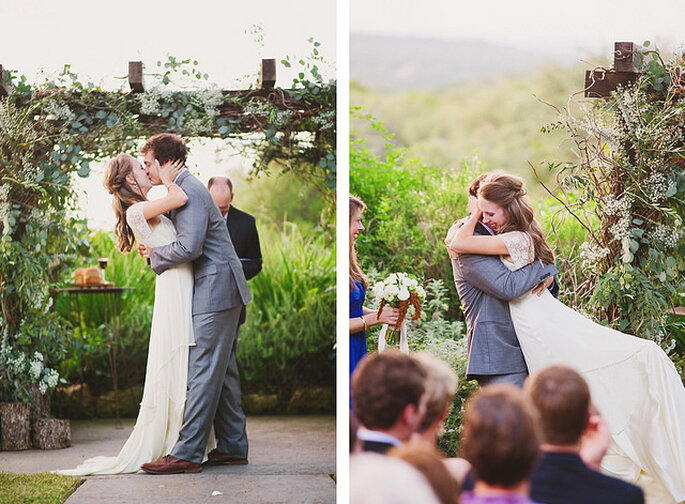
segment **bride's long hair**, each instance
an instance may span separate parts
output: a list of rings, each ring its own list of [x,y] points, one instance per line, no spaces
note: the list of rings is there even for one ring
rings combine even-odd
[[[134,164],[137,162],[133,156],[125,153],[120,153],[115,158],[110,160],[107,164],[103,184],[113,197],[112,205],[115,213],[116,221],[114,232],[118,240],[117,248],[126,254],[132,250],[135,239],[134,233],[126,221],[126,212],[129,207],[135,203],[146,200],[139,187],[131,187],[126,180],[126,176],[132,172]]]
[[[349,261],[349,282],[351,292],[355,287],[354,281],[358,281],[363,285],[364,289],[368,289],[368,280],[362,271],[358,263],[356,247],[356,244],[350,242]],[[349,198],[349,211],[350,225],[356,213],[360,213],[367,207],[362,200],[356,196],[350,195]]]
[[[547,263],[555,264],[554,253],[547,243],[543,229],[535,217],[533,208],[528,199],[527,192],[523,179],[509,174],[494,172],[482,181],[478,193],[481,197],[502,207],[507,217],[507,222],[498,228],[498,233],[517,230],[525,232],[533,239],[535,258]]]

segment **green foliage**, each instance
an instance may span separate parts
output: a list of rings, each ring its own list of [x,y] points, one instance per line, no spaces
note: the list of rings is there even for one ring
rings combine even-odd
[[[556,125],[565,128],[573,143],[576,159],[563,165],[549,163],[549,171],[558,171],[562,189],[552,193],[586,231],[577,259],[571,266],[572,274],[585,280],[582,304],[595,318],[619,330],[654,340],[670,352],[675,346],[675,326],[668,321],[667,312],[685,287],[682,273],[685,269],[685,231],[682,224],[685,211],[685,138],[682,126],[685,116],[682,85],[678,78],[685,64],[682,56],[664,65],[657,51],[646,51],[636,56],[635,62],[644,72],[635,84],[616,90],[607,101],[596,101],[578,118],[568,110],[559,110]]]
[[[62,504],[85,480],[77,477],[48,473],[17,474],[5,472],[0,472],[0,487],[2,491],[0,495],[0,504]]]
[[[295,388],[305,386],[333,385],[335,381],[335,252],[320,234],[305,236],[293,225],[282,234],[268,233],[261,234],[262,243],[271,244],[263,249],[263,270],[249,282],[254,301],[248,305],[246,324],[241,328],[237,354],[244,392],[277,393],[281,407],[285,405]]]
[[[350,192],[363,200],[368,207],[362,217],[367,229],[356,239],[360,262],[364,270],[372,267],[386,271],[407,271],[420,277],[442,279],[451,278],[451,267],[443,241],[449,227],[458,218],[466,215],[467,192],[466,188],[471,180],[482,168],[477,160],[469,161],[463,160],[458,170],[452,172],[422,163],[407,150],[396,147],[381,125],[367,118],[386,137],[386,151],[381,157],[371,153],[363,139],[352,140],[350,152]],[[454,292],[449,305],[456,307],[459,303]]]

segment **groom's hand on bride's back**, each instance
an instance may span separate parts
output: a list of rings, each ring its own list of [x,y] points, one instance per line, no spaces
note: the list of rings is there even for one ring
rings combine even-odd
[[[551,276],[536,286],[532,291],[532,293],[537,295],[540,296],[553,284],[554,280],[554,276]]]

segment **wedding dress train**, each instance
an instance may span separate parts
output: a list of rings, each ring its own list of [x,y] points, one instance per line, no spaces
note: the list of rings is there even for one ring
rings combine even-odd
[[[527,293],[509,303],[512,320],[530,373],[552,364],[563,364],[574,368],[581,373],[588,383],[593,403],[608,423],[612,438],[612,445],[602,464],[602,469],[613,476],[642,485],[648,502],[663,504],[670,502],[685,502],[685,388],[675,366],[662,349],[655,342],[628,335],[595,323],[563,304],[546,291],[542,296]],[[507,246],[512,262],[503,259],[503,263],[511,270],[519,269],[533,260],[532,240],[525,233],[513,232],[500,235]]]
[[[144,390],[139,412],[133,431],[117,456],[112,457],[98,456],[87,460],[74,469],[55,471],[67,475],[113,474],[137,472],[142,464],[156,460],[169,453],[176,442],[183,420],[187,382],[188,360],[188,346],[194,344],[192,321],[193,271],[191,263],[185,263],[169,269],[156,277],[155,295]],[[143,202],[132,205],[127,212],[127,221],[140,242],[152,249],[175,241],[176,231],[172,221],[161,215],[160,222],[152,231],[143,216]],[[207,450],[214,449],[216,443],[212,432]]]

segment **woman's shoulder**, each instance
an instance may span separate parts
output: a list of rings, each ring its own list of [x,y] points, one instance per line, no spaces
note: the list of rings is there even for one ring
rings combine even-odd
[[[514,264],[520,267],[521,266],[531,263],[534,259],[534,246],[532,238],[527,232],[519,231],[515,230],[496,235],[501,238],[505,245]]]

